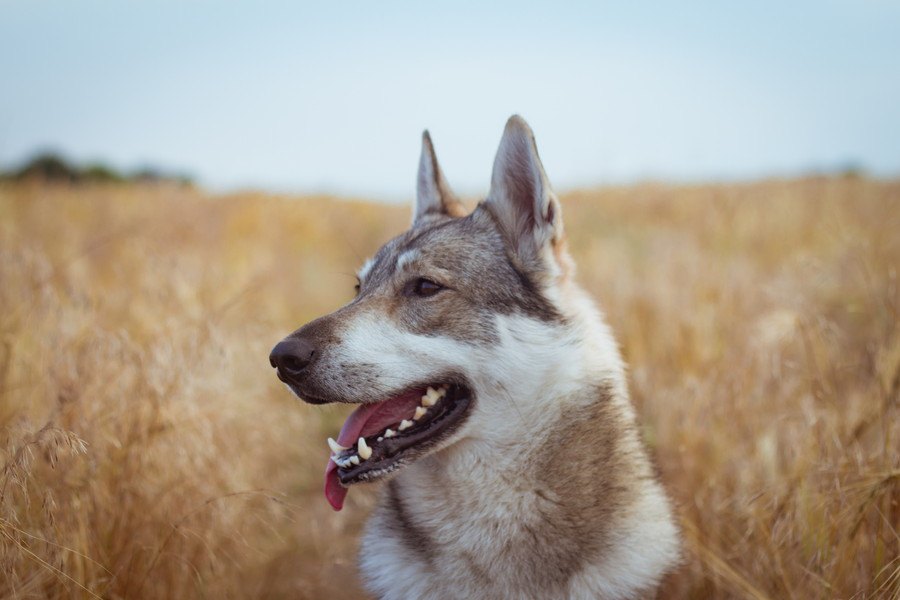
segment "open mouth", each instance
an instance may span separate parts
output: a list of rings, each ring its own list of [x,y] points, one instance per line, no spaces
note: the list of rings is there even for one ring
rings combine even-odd
[[[454,431],[464,420],[472,401],[472,394],[467,387],[457,384],[444,383],[414,387],[399,395],[380,402],[361,405],[348,417],[336,441],[329,437],[328,442],[332,454],[325,472],[325,496],[336,511],[341,509],[349,485],[382,477],[420,456]]]

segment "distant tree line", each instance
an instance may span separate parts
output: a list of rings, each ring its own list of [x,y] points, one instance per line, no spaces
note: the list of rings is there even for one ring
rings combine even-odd
[[[0,170],[0,180],[14,181],[35,180],[64,183],[121,183],[128,182],[151,183],[176,183],[182,185],[193,185],[193,179],[188,175],[181,173],[170,173],[151,167],[143,167],[130,172],[122,172],[102,163],[91,163],[83,165],[74,164],[57,153],[44,152],[36,155],[19,167],[8,170]]]

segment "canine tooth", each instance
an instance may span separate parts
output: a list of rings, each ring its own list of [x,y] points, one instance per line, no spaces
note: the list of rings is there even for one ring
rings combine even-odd
[[[378,443],[379,442],[382,442],[384,439],[384,437],[381,437],[381,436],[377,438]]]
[[[423,406],[428,407],[432,406],[443,396],[445,392],[436,390],[432,387],[428,387],[426,394],[421,398],[421,402]]]
[[[395,434],[395,432],[393,430],[389,429],[387,429],[384,434],[384,437],[387,438],[393,437]]]
[[[334,454],[338,454],[343,451],[349,449],[342,446],[336,442],[333,438],[329,437],[327,441],[329,447]]]
[[[398,430],[402,431],[412,426],[414,422],[407,420],[402,420],[400,424]]]
[[[359,456],[362,460],[366,460],[371,457],[372,453],[372,448],[368,447],[363,437],[359,437],[357,447]]]
[[[360,460],[359,456],[355,455],[349,457],[349,462],[355,465],[359,465],[360,464]]]
[[[418,420],[422,418],[426,413],[427,415],[427,408],[420,406],[415,408],[414,420]]]

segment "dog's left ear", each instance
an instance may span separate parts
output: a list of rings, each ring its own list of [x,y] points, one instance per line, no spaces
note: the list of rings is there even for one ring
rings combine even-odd
[[[527,263],[538,261],[563,239],[562,217],[559,202],[553,193],[539,157],[533,133],[528,124],[519,115],[514,115],[508,121],[494,162],[490,192],[486,201],[499,221],[502,229],[519,257]]]
[[[457,199],[451,190],[438,163],[429,132],[425,130],[422,136],[422,145],[417,180],[417,194],[413,220],[414,225],[418,223],[428,215],[447,215],[455,217],[464,216],[465,210],[463,206]]]

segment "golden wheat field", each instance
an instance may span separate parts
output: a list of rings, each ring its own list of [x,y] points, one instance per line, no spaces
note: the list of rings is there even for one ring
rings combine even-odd
[[[363,598],[354,570],[357,537],[377,488],[356,489],[342,513],[332,513],[320,491],[328,435],[336,434],[347,408],[302,406],[277,382],[266,358],[272,345],[297,326],[350,300],[360,261],[408,224],[408,208],[315,197],[297,198],[248,193],[216,197],[191,188],[120,185],[78,187],[29,183],[0,186],[0,597],[13,598]],[[629,361],[631,391],[663,480],[676,501],[686,544],[685,563],[659,591],[662,598],[898,598],[900,588],[900,182],[846,177],[695,186],[642,185],[563,194],[564,216],[581,283],[600,301]]]

